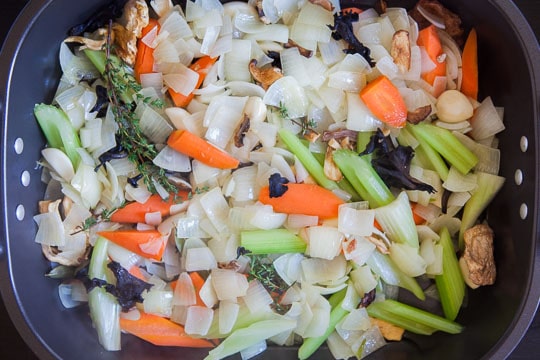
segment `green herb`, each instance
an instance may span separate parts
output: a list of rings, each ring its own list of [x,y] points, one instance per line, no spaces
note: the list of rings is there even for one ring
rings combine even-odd
[[[112,54],[113,49],[109,35],[106,45],[105,52],[86,49],[85,53],[97,69],[101,72],[107,83],[107,89],[110,105],[119,129],[118,130],[119,143],[128,154],[128,159],[135,164],[147,188],[153,193],[157,193],[155,182],[163,187],[170,193],[176,193],[176,187],[168,181],[165,170],[155,165],[152,161],[158,153],[154,145],[144,134],[140,126],[140,120],[134,113],[134,98],[140,99],[146,105],[160,108],[164,106],[163,101],[159,99],[153,99],[140,94],[141,86],[135,79],[122,60]]]
[[[258,280],[267,290],[271,294],[275,294],[280,295],[286,291],[289,287],[283,280],[276,271],[272,263],[272,260],[265,256],[250,256],[251,260],[250,267],[250,271],[248,275],[248,280]],[[288,306],[284,306],[279,303],[278,299],[274,298],[274,304],[273,306],[276,312],[283,314],[288,310]]]
[[[309,119],[306,117],[295,119],[290,118],[288,110],[284,104],[281,101],[278,108],[278,112],[281,118],[286,119],[290,121],[297,126],[301,127],[301,131],[302,135],[306,135],[306,134],[310,133],[319,134],[314,130],[317,124],[314,119],[307,120]]]

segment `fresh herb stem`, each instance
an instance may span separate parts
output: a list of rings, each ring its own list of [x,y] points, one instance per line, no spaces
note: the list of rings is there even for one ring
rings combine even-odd
[[[306,244],[301,238],[285,229],[275,229],[271,230],[258,230],[242,231],[240,235],[240,240],[241,246],[250,251],[254,255],[305,252]]]

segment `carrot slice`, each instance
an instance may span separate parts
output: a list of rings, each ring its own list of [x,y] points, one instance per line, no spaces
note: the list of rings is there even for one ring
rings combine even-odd
[[[203,56],[190,65],[190,69],[196,71],[199,75],[198,81],[196,87],[196,89],[201,86],[208,72],[217,59],[217,57],[213,58],[209,56]],[[188,105],[194,96],[193,92],[188,95],[187,96],[176,92],[169,87],[169,93],[174,103],[178,107],[184,107]]]
[[[462,71],[463,77],[461,87],[461,92],[477,101],[478,93],[478,70],[477,37],[474,27],[469,34],[464,47],[462,55]]]
[[[199,348],[214,347],[213,343],[204,339],[194,338],[187,334],[182,326],[165,318],[147,313],[141,312],[139,320],[131,320],[120,317],[120,328],[124,331],[147,341],[155,345],[160,346],[194,347]]]
[[[196,159],[209,166],[224,169],[234,169],[238,167],[239,161],[224,151],[214,146],[205,140],[186,130],[174,130],[168,138],[167,145],[177,151]]]
[[[178,193],[175,200],[175,196],[170,196],[168,200],[163,200],[159,194],[151,195],[145,203],[133,202],[129,203],[123,207],[118,209],[111,215],[110,220],[114,222],[125,223],[145,223],[145,214],[159,211],[163,217],[168,216],[170,212],[170,208],[178,199],[178,198],[184,201],[188,199],[188,193],[184,191]]]
[[[263,187],[259,194],[259,201],[264,204],[272,206],[275,212],[291,214],[302,214],[316,216],[320,218],[334,218],[338,216],[338,207],[345,202],[332,192],[318,185],[302,183],[300,184],[294,183],[285,184],[288,189],[284,194],[278,197],[270,197],[269,188],[268,186]]]
[[[150,18],[148,24],[148,25],[143,28],[141,33],[141,37],[138,41],[137,50],[137,54],[135,63],[134,68],[134,73],[136,78],[139,83],[140,81],[140,74],[153,73],[154,58],[153,54],[155,50],[143,43],[141,39],[151,31],[154,27],[158,26],[158,32],[159,30],[159,23],[156,19]]]
[[[432,70],[426,73],[422,74],[422,78],[431,85],[433,85],[434,81],[437,76],[446,76],[446,62],[438,60],[441,55],[443,51],[439,36],[438,35],[436,27],[434,25],[430,25],[419,32],[418,37],[417,44],[424,47],[430,59],[435,63],[436,67]]]
[[[407,117],[407,107],[397,88],[386,76],[382,75],[369,83],[361,90],[360,95],[361,98],[369,109],[377,118],[391,126],[398,128],[405,126]]]
[[[162,257],[166,244],[166,240],[160,232],[156,230],[150,230],[140,231],[132,229],[123,229],[125,230],[105,231],[98,232],[98,235],[103,237],[116,244],[122,247],[146,258],[154,259],[160,261]]]

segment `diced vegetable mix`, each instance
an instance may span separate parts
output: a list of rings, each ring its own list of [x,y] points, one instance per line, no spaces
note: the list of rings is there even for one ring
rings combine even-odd
[[[419,2],[410,15],[402,8],[342,9],[336,1],[221,3],[217,1],[188,1],[184,9],[166,0],[143,1],[116,1],[70,31],[70,37],[60,46],[60,62],[63,72],[53,104],[36,104],[35,115],[49,145],[42,151],[43,179],[49,185],[35,220],[39,228],[35,238],[54,267],[48,276],[63,280],[58,292],[66,308],[87,303],[99,340],[106,350],[120,350],[121,330],[159,346],[212,347],[206,359],[219,359],[239,352],[247,359],[265,350],[268,344],[299,347],[298,358],[308,358],[326,341],[335,358],[363,357],[410,332],[429,335],[436,331],[458,334],[467,324],[459,324],[459,312],[467,289],[494,283],[493,233],[481,215],[505,182],[498,174],[499,162],[496,135],[504,129],[501,110],[487,97],[478,103],[477,34],[473,28],[465,38],[454,13],[431,14],[433,0]],[[436,287],[441,309],[428,309],[424,304],[426,282]],[[398,289],[419,298],[413,307],[398,300]],[[433,19],[444,19],[453,17],[446,29]],[[475,241],[485,246],[476,254]]]

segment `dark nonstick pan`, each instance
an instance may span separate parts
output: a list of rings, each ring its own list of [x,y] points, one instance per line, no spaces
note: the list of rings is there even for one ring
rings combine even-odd
[[[540,296],[539,205],[539,164],[540,78],[540,52],[537,41],[525,20],[510,0],[441,1],[461,16],[467,26],[475,26],[478,31],[481,75],[480,98],[490,94],[495,104],[505,107],[506,130],[500,135],[501,175],[507,178],[507,182],[489,209],[488,216],[496,234],[495,255],[498,266],[498,278],[495,285],[468,292],[467,306],[461,312],[457,320],[467,327],[461,335],[436,334],[430,337],[409,337],[404,341],[388,345],[370,357],[374,359],[459,359],[504,358],[513,350],[526,330],[537,308]],[[2,112],[1,184],[0,286],[5,305],[23,338],[40,358],[79,359],[159,359],[177,358],[198,359],[203,357],[205,352],[191,349],[158,348],[128,336],[123,336],[121,352],[105,352],[99,344],[86,307],[64,310],[57,296],[57,282],[43,277],[50,265],[42,256],[40,248],[34,242],[36,227],[32,219],[44,191],[36,165],[44,140],[31,111],[36,103],[50,102],[59,79],[58,47],[69,27],[79,22],[105,1],[31,0],[16,22],[6,41],[0,57],[0,108]],[[296,348],[272,348],[258,358],[296,358]],[[346,2],[357,6],[370,5],[375,2],[357,0]],[[331,355],[323,348],[313,357],[325,359]],[[390,5],[412,4],[411,1],[389,1]]]

